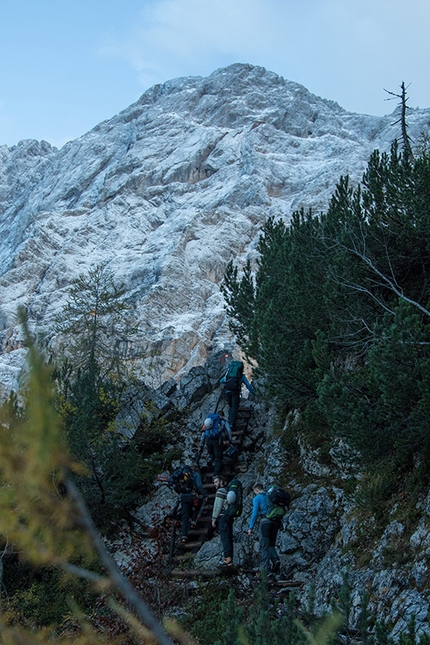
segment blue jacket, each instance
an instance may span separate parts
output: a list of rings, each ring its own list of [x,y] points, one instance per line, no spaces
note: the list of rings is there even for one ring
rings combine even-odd
[[[199,473],[195,471],[193,471],[193,478],[195,486],[195,492],[196,492],[200,495],[206,495],[206,492],[202,484],[202,479]]]
[[[253,502],[253,507],[252,514],[250,520],[249,529],[252,530],[259,516],[265,517],[267,512],[266,493],[264,492],[260,492],[254,497]]]

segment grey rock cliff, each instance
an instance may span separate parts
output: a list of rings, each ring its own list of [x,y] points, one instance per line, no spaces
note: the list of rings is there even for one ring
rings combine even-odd
[[[392,509],[388,525],[375,531],[377,521],[345,493],[342,483],[351,473],[351,463],[344,471],[335,460],[330,464],[318,465],[318,454],[301,441],[296,454],[289,454],[273,431],[275,415],[259,403],[244,402],[253,412],[241,448],[239,477],[243,484],[245,497],[242,516],[234,521],[234,563],[240,567],[237,583],[247,585],[246,571],[259,565],[258,542],[255,534],[249,538],[247,531],[252,510],[253,486],[258,480],[266,486],[282,482],[292,494],[292,503],[283,520],[283,529],[278,533],[277,546],[281,561],[281,580],[293,581],[298,604],[303,611],[309,608],[313,599],[313,611],[320,617],[331,610],[347,577],[351,590],[350,628],[355,628],[364,604],[364,594],[369,596],[369,610],[373,616],[386,620],[395,639],[406,630],[411,617],[415,616],[417,633],[430,633],[427,616],[430,597],[429,587],[430,521],[430,494],[421,502],[414,528],[408,527],[396,517],[396,507]],[[193,460],[202,420],[218,399],[219,389],[209,382],[208,373],[216,369],[218,361],[215,357],[204,369],[207,392],[202,394],[202,371],[192,369],[186,380],[186,396],[192,403],[183,420],[177,446],[182,449],[183,457],[173,467]],[[161,483],[152,498],[136,512],[137,519],[149,529],[172,509],[176,497]],[[213,538],[205,542],[195,557],[193,567],[212,570],[217,567],[223,549],[217,531]],[[178,392],[174,389],[168,397],[174,407],[179,400]],[[292,414],[286,423],[294,425],[297,418]],[[201,465],[205,465],[206,453],[202,452]]]
[[[260,67],[238,64],[217,71],[207,78],[179,78],[149,89],[134,105],[57,151],[45,142],[23,141],[13,147],[0,147],[0,382],[5,393],[16,384],[24,353],[16,320],[17,305],[26,306],[31,327],[44,334],[55,348],[53,324],[56,313],[64,305],[71,282],[96,264],[105,263],[126,286],[128,300],[133,306],[140,333],[133,352],[144,346],[150,349],[144,368],[151,359],[151,347],[158,357],[159,383],[205,363],[210,346],[221,347],[230,340],[219,287],[227,263],[234,258],[241,265],[247,258],[254,259],[257,235],[268,216],[289,218],[293,210],[303,206],[324,209],[341,174],[349,173],[354,181],[360,178],[373,148],[387,150],[399,131],[393,116],[375,117],[348,113],[337,104],[312,95],[306,89]],[[422,130],[428,131],[430,110],[414,110],[409,117],[410,134],[417,139]]]

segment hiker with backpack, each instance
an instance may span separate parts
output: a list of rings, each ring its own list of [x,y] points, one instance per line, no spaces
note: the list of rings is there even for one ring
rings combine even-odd
[[[223,443],[225,437],[232,445],[232,435],[229,422],[225,420],[222,414],[210,413],[206,418],[202,427],[199,455],[200,456],[206,444],[209,460],[214,462],[214,468],[213,472],[215,477],[220,474],[223,462],[223,456],[224,450]]]
[[[206,495],[202,482],[200,474],[187,465],[184,465],[173,472],[168,479],[168,485],[172,487],[180,496],[181,534],[181,542],[185,544],[188,540],[188,534],[190,527],[194,528],[200,508]]]
[[[231,360],[229,364],[226,373],[219,382],[224,385],[224,396],[229,406],[228,420],[232,429],[235,429],[235,426],[240,400],[242,385],[245,385],[249,392],[254,396],[257,394],[254,388],[243,373],[244,366],[242,361]]]
[[[223,550],[224,560],[220,563],[221,569],[228,569],[233,567],[233,523],[235,518],[240,516],[242,509],[242,504],[243,494],[242,483],[236,479],[232,480],[228,486],[226,480],[223,476],[219,475],[213,478],[216,491],[215,499],[212,514],[212,527],[215,528],[218,522],[219,529]]]
[[[248,531],[248,535],[251,535],[258,518],[260,518],[258,538],[260,551],[260,570],[264,569],[270,574],[278,573],[280,569],[280,559],[275,547],[278,531],[282,525],[282,521],[290,502],[290,496],[288,492],[276,486],[271,486],[266,493],[262,483],[256,483],[253,488],[255,496],[253,500],[253,508]]]

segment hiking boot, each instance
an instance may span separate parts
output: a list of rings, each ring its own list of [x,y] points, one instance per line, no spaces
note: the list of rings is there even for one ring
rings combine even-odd
[[[233,563],[232,558],[228,557],[229,558],[224,558],[224,559],[220,564],[221,567],[232,567],[233,565]]]
[[[280,571],[280,561],[278,561],[273,564],[272,563],[271,569],[271,573],[279,573]]]

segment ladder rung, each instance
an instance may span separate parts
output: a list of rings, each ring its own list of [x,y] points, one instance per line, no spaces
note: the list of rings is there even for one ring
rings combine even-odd
[[[205,528],[196,528],[194,529],[190,529],[189,533],[187,534],[190,536],[206,535],[207,531],[207,529]]]
[[[170,576],[177,577],[185,578],[206,577],[215,577],[220,575],[220,571],[210,570],[205,570],[197,569],[193,570],[175,569],[170,572]]]
[[[199,548],[202,544],[202,542],[200,541],[191,541],[184,543],[180,543],[179,548],[188,550],[191,549]]]
[[[194,559],[195,555],[195,553],[188,553],[181,555],[177,555],[172,558],[173,561],[177,562],[181,562]]]

